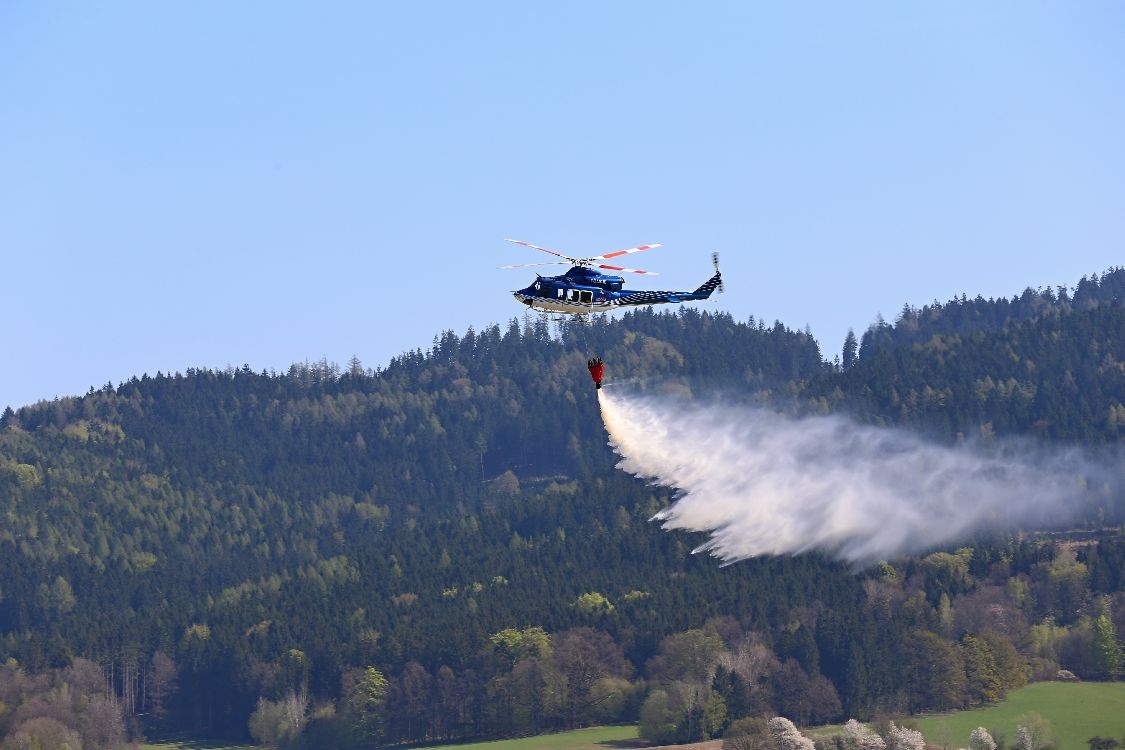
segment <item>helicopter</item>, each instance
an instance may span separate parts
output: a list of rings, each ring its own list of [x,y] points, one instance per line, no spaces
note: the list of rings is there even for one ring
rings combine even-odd
[[[588,258],[573,258],[552,250],[515,239],[505,240],[551,254],[564,259],[559,261],[501,266],[502,270],[547,265],[572,265],[569,270],[558,276],[538,276],[529,287],[513,292],[515,299],[533,309],[548,312],[580,315],[610,311],[621,308],[708,299],[716,287],[722,292],[722,281],[718,266],[718,253],[712,253],[715,274],[694,291],[643,291],[623,289],[624,279],[620,276],[603,274],[598,269],[635,274],[658,275],[654,272],[620,267],[599,262],[625,255],[657,248],[660,244],[643,245]]]

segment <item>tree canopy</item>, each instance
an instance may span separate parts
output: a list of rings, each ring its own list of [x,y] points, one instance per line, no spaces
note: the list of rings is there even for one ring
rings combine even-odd
[[[103,671],[102,696],[149,731],[243,736],[252,731],[280,743],[351,743],[501,736],[624,718],[648,720],[655,733],[680,739],[719,735],[733,721],[779,707],[807,722],[870,716],[876,709],[927,710],[991,702],[1029,678],[1063,668],[1101,679],[1119,676],[1125,546],[1104,528],[1125,518],[1119,498],[1109,498],[1080,544],[1020,536],[965,539],[966,548],[859,572],[815,554],[746,560],[728,568],[690,552],[702,539],[646,523],[675,496],[616,470],[585,367],[589,350],[604,356],[612,378],[629,378],[640,388],[691,395],[721,388],[782,410],[845,412],[864,422],[908,426],[948,441],[989,434],[1116,449],[1125,422],[1125,308],[1117,301],[1125,272],[1114,270],[1070,290],[1031,291],[1011,300],[955,300],[914,310],[846,342],[843,366],[827,362],[810,334],[686,307],[677,313],[643,311],[553,327],[541,318],[434,336],[431,348],[404,353],[379,369],[306,362],[281,373],[235,368],[156,374],[3,413],[0,419],[0,658],[25,675],[55,675],[79,662]],[[24,729],[0,715],[0,731],[64,735],[75,726],[28,710]]]

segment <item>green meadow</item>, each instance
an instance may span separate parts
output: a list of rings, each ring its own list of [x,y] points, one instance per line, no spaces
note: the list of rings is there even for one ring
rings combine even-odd
[[[917,718],[917,723],[928,743],[959,748],[968,746],[970,733],[978,726],[1002,732],[1009,747],[1015,743],[1017,719],[1027,714],[1037,713],[1047,720],[1058,742],[1058,750],[1083,750],[1088,747],[1087,739],[1093,736],[1111,737],[1125,742],[1125,683],[1082,683],[1040,682],[1012,692],[1003,703],[986,708]]]
[[[1058,750],[1085,750],[1089,738],[1097,735],[1114,738],[1125,743],[1125,683],[1078,683],[1042,682],[1011,692],[1003,703],[986,708],[939,715],[916,717],[915,721],[929,744],[954,748],[967,748],[971,732],[980,725],[991,731],[1002,732],[1009,748],[1015,743],[1017,720],[1030,713],[1037,713],[1048,721],[1058,743]],[[638,738],[636,725],[590,728],[524,738],[456,745],[457,750],[604,750],[631,746]],[[143,750],[260,750],[254,746],[213,744],[202,742],[173,742],[143,745]],[[843,729],[822,727],[807,733],[812,736],[819,736]]]
[[[176,742],[165,742],[141,745],[141,750],[262,750],[260,746],[239,744],[235,745],[218,743],[207,741],[180,741]]]
[[[633,725],[585,728],[562,733],[515,739],[444,746],[461,750],[605,750],[630,744],[637,739],[637,727]],[[142,750],[263,750],[259,747],[251,745],[226,745],[219,743],[182,741],[142,745]]]
[[[460,750],[605,750],[616,747],[627,746],[638,737],[636,725],[594,727],[555,734],[549,734],[517,739],[493,741],[452,746]]]

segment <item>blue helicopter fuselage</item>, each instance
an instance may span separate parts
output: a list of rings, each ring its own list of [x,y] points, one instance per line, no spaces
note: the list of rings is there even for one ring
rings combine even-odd
[[[679,291],[648,291],[628,290],[623,288],[624,281],[622,277],[603,274],[587,266],[576,265],[560,276],[540,277],[528,287],[513,293],[518,301],[532,308],[544,311],[575,314],[585,314],[608,311],[622,307],[647,305],[707,299],[722,280],[719,272],[693,292]]]

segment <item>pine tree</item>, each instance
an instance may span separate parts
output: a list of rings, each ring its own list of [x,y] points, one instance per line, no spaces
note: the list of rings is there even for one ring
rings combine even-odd
[[[856,363],[858,352],[858,341],[853,329],[849,329],[844,341],[842,352],[841,364],[844,370],[850,369]]]

